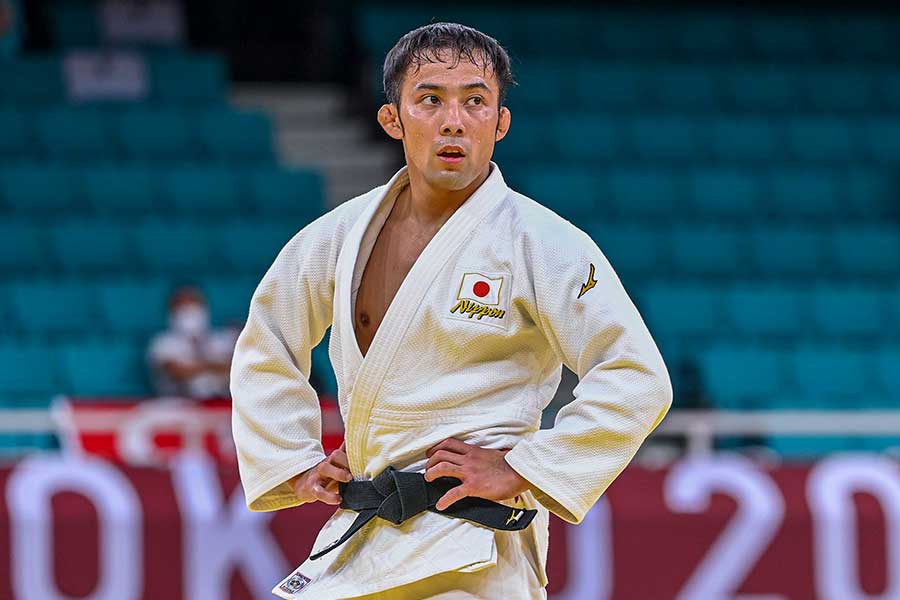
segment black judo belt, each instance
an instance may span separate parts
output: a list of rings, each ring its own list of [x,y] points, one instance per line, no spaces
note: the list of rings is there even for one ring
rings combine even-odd
[[[451,517],[468,520],[495,529],[505,531],[516,531],[525,529],[537,514],[536,510],[509,507],[490,500],[474,497],[463,498],[441,512],[436,509],[434,504],[448,491],[462,482],[458,478],[443,477],[431,482],[426,481],[422,473],[399,471],[389,467],[371,480],[355,481],[339,484],[342,500],[341,507],[360,513],[346,532],[336,541],[314,554],[310,555],[310,559],[315,560],[341,545],[376,516],[398,525],[411,517],[427,510]]]

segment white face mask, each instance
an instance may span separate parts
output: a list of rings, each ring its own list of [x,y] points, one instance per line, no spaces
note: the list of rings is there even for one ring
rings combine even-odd
[[[207,330],[209,326],[209,314],[208,309],[200,305],[194,304],[188,304],[177,309],[170,316],[170,326],[177,331],[191,335],[195,335],[203,332]]]

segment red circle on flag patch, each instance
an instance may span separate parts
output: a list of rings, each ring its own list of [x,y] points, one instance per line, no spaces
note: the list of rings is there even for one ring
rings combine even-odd
[[[484,297],[490,292],[490,288],[489,284],[483,281],[479,281],[474,284],[473,289],[474,294],[479,297]]]

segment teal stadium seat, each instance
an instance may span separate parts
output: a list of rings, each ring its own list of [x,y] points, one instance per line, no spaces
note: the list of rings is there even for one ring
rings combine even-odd
[[[796,219],[804,222],[811,220],[831,221],[838,218],[842,211],[840,178],[830,169],[798,168],[773,168],[769,174],[770,196],[771,208],[774,215],[783,219]]]
[[[139,222],[135,227],[134,237],[140,266],[146,271],[152,274],[174,273],[183,276],[194,275],[220,268],[219,261],[213,258],[208,230],[198,223],[185,221],[172,221],[154,218]]]
[[[689,276],[722,277],[733,277],[742,275],[746,270],[748,262],[742,236],[737,228],[721,226],[703,226],[688,225],[673,227],[668,231],[672,264],[676,272]]]
[[[522,174],[519,179],[522,193],[567,219],[575,221],[593,217],[598,213],[598,202],[601,196],[599,179],[587,171],[575,168],[538,168]]]
[[[58,0],[48,5],[49,22],[55,42],[64,48],[75,47],[97,47],[102,40],[100,28],[100,9],[94,3],[82,0]]]
[[[802,107],[802,91],[796,77],[788,69],[774,65],[760,66],[739,65],[733,66],[722,72],[725,93],[731,105],[743,111],[785,111],[798,112]]]
[[[32,220],[12,219],[6,219],[0,220],[0,270],[5,278],[12,274],[33,276],[49,269],[51,265],[49,257],[50,254],[45,227],[34,223]]]
[[[274,152],[271,125],[267,116],[261,113],[229,110],[217,110],[215,111],[203,111],[199,116],[198,123],[199,127],[198,132],[207,155],[215,161],[245,165],[274,162]]]
[[[0,160],[7,162],[32,159],[37,157],[39,153],[37,144],[33,137],[33,125],[31,115],[27,112],[10,108],[0,108],[0,152]]]
[[[846,200],[844,207],[848,214],[871,221],[888,220],[900,220],[900,183],[897,175],[890,170],[859,166],[855,166],[848,169],[844,183],[846,192]]]
[[[220,254],[234,271],[261,278],[283,247],[301,228],[295,228],[290,222],[282,221],[254,222],[242,221],[232,221],[213,227],[212,238]]]
[[[639,296],[642,311],[651,329],[655,334],[665,337],[676,336],[714,337],[725,335],[723,323],[722,291],[715,286],[688,284],[656,284],[648,285]]]
[[[565,72],[570,69],[575,78],[575,98],[579,107],[586,111],[602,110],[606,108],[615,109],[633,109],[640,106],[646,106],[649,91],[633,65],[623,62],[603,62],[601,63],[581,63],[567,69],[564,65],[555,65],[554,71],[558,79],[565,80]],[[520,92],[526,96],[531,90],[529,86],[527,92]],[[556,93],[561,93],[562,85]],[[527,82],[523,80],[523,88]]]
[[[570,80],[566,75],[568,70],[555,62],[534,60],[520,66],[515,70],[514,77],[518,84],[518,88],[512,88],[508,90],[508,104],[514,112],[519,109],[528,110],[542,110],[547,109],[558,111],[573,104],[573,92],[579,94],[574,100],[578,101],[581,97],[580,82],[571,91],[567,89],[570,84]],[[585,107],[592,107],[597,105],[592,104]],[[574,70],[577,78],[578,72]],[[517,129],[513,127],[510,132]]]
[[[718,160],[729,162],[741,162],[748,161],[771,162],[783,157],[782,142],[773,123],[768,118],[749,116],[722,116],[709,119],[709,125],[709,149]]]
[[[696,160],[703,157],[705,147],[699,141],[695,124],[691,118],[678,115],[653,115],[641,114],[625,120],[628,133],[629,149],[638,157],[645,160]]]
[[[152,56],[150,60],[151,92],[152,97],[156,102],[178,106],[191,105],[219,105],[225,100],[227,76],[223,57],[213,54],[195,53],[161,54]]]
[[[242,276],[225,278],[217,277],[206,277],[201,280],[201,287],[205,291],[209,306],[213,325],[218,327],[229,326],[243,326],[247,317],[252,296],[261,277]]]
[[[900,273],[900,234],[895,227],[872,225],[870,226],[844,227],[839,229],[830,237],[832,258],[839,272],[850,277],[895,277]]]
[[[667,56],[678,49],[677,41],[678,35],[666,21],[666,17],[662,15],[655,16],[648,13],[615,11],[594,12],[581,12],[583,19],[589,19],[591,24],[589,42],[584,47],[591,48],[605,56],[637,58]]]
[[[874,373],[870,373],[868,368],[872,359],[867,353],[840,346],[818,344],[800,347],[789,355],[789,361],[794,385],[817,403],[815,407],[822,408],[855,407],[867,393],[874,391]]]
[[[242,204],[238,178],[231,169],[207,165],[202,166],[178,167],[162,172],[161,183],[162,192],[178,215],[209,217],[222,216],[234,216],[246,212]]]
[[[160,174],[146,166],[127,164],[102,165],[83,169],[83,178],[87,202],[93,211],[101,216],[131,217],[139,215],[147,215],[166,210],[170,207],[162,202],[159,187]]]
[[[60,60],[55,56],[21,58],[10,61],[0,61],[0,81],[15,83],[0,86],[0,103],[16,108],[45,106],[62,102],[65,98]]]
[[[888,328],[887,293],[879,288],[830,284],[818,286],[812,290],[812,315],[817,329],[821,335],[837,339],[859,337],[873,339],[883,335]]]
[[[107,331],[112,335],[126,335],[138,338],[145,342],[154,333],[167,327],[167,305],[170,286],[164,279],[145,279],[139,280],[127,278],[101,280],[95,287],[102,317]]]
[[[722,106],[724,93],[713,69],[708,66],[679,65],[654,67],[640,72],[647,80],[646,86],[650,92],[654,105],[660,108],[674,110],[695,110],[704,111],[717,110]]]
[[[785,385],[782,367],[783,353],[763,346],[719,343],[699,353],[699,363],[705,389],[716,408],[731,410],[758,410],[768,405],[768,398],[778,393]]]
[[[56,222],[51,228],[50,233],[51,246],[57,262],[66,271],[74,275],[82,275],[112,272],[126,272],[134,266],[134,253],[131,243],[132,231],[122,221],[99,220],[83,217]]]
[[[645,277],[657,274],[664,270],[667,254],[663,245],[663,237],[659,229],[641,225],[615,222],[600,222],[595,221],[585,224],[585,230],[592,238],[621,277],[626,278],[631,275]]]
[[[57,349],[62,381],[62,389],[64,393],[75,396],[113,397],[150,395],[150,391],[146,378],[146,370],[142,347],[134,343],[111,338],[99,338],[91,337],[63,343]]]
[[[185,114],[177,110],[153,109],[132,109],[119,116],[117,124],[118,128],[117,137],[126,157],[131,160],[165,162],[173,163],[198,160],[200,155],[199,144]]]
[[[680,50],[686,57],[707,60],[711,57],[732,57],[739,56],[742,50],[741,19],[737,14],[725,12],[701,11],[672,14],[668,19],[673,30],[679,32],[675,40]]]
[[[857,140],[857,132],[846,119],[835,117],[810,117],[793,117],[785,121],[785,132],[788,149],[794,159],[800,162],[851,162],[861,157],[861,145]]]
[[[725,299],[731,323],[739,336],[746,338],[793,340],[806,334],[810,329],[807,317],[809,310],[809,300],[802,287],[767,283],[738,284],[728,290]]]
[[[93,331],[97,323],[97,313],[94,299],[87,285],[79,281],[55,281],[24,282],[10,285],[13,310],[22,329],[27,335],[52,336],[65,336]]]
[[[120,152],[115,144],[109,121],[99,110],[86,109],[56,108],[38,113],[36,120],[36,132],[44,153],[51,160],[70,162],[93,162],[116,159]]]
[[[820,227],[806,225],[780,225],[776,226],[758,226],[749,230],[751,262],[757,272],[765,277],[777,278],[786,277],[794,278],[798,276],[813,277],[825,277],[831,275],[833,268],[829,255],[826,235]]]
[[[614,214],[622,218],[637,219],[649,218],[668,219],[678,216],[683,212],[682,189],[681,180],[673,170],[664,168],[640,167],[615,167],[609,171],[609,204]]]
[[[839,12],[823,15],[813,23],[818,28],[822,43],[823,53],[844,60],[848,58],[873,61],[893,60],[900,51],[899,36],[900,32],[894,20],[882,18],[878,13],[850,15]]]
[[[820,50],[809,18],[793,17],[782,15],[750,15],[746,24],[749,42],[761,58],[778,60],[783,59],[810,59],[815,58]]]
[[[58,215],[74,212],[78,190],[78,178],[70,168],[36,163],[29,163],[6,168],[2,174],[3,188],[5,204],[12,213],[31,216]]]
[[[884,408],[895,408],[900,398],[900,371],[897,367],[900,363],[900,346],[894,346],[885,348],[876,354],[876,367],[879,386],[884,398],[887,398],[892,405]]]
[[[556,114],[550,124],[537,122],[536,126],[551,127],[554,145],[559,157],[562,161],[577,164],[595,165],[599,162],[619,158],[622,148],[622,131],[612,116],[603,114],[577,113]],[[545,156],[554,156],[552,152],[538,154],[532,158],[538,160]]]
[[[900,162],[900,117],[869,117],[863,123],[863,131],[864,139],[869,155],[872,159],[893,165]]]
[[[16,398],[24,396],[48,397],[58,390],[58,375],[51,347],[45,343],[34,340],[24,340],[17,338],[0,338],[0,361],[5,366],[0,371],[0,398]]]
[[[765,216],[766,211],[760,179],[755,172],[747,169],[725,167],[719,168],[702,167],[693,169],[689,173],[688,184],[689,188],[688,199],[688,207],[693,214],[715,219],[738,220],[743,224],[748,219],[753,219]]]
[[[324,195],[324,182],[320,172],[313,170],[266,167],[241,170],[254,212],[258,215],[283,219],[294,219],[291,223],[301,226],[313,220],[325,212]]]
[[[876,84],[876,96],[881,104],[880,105],[885,112],[896,112],[900,107],[900,69],[892,69],[889,71],[879,71]]]
[[[807,103],[814,110],[826,112],[860,112],[868,110],[876,110],[880,108],[874,98],[874,88],[871,70],[857,66],[845,67],[831,64],[826,67],[806,67],[800,73],[800,83],[803,88]]]
[[[893,326],[892,331],[894,339],[900,339],[900,284],[899,284],[888,292],[888,304],[889,318]]]

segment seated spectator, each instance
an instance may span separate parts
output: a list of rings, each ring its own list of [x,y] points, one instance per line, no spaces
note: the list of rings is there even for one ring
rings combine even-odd
[[[229,373],[233,351],[240,330],[236,328],[211,329],[207,302],[203,294],[196,286],[182,285],[175,289],[169,300],[169,328],[155,335],[151,340],[147,354],[152,380],[157,394],[196,398],[229,397]]]

